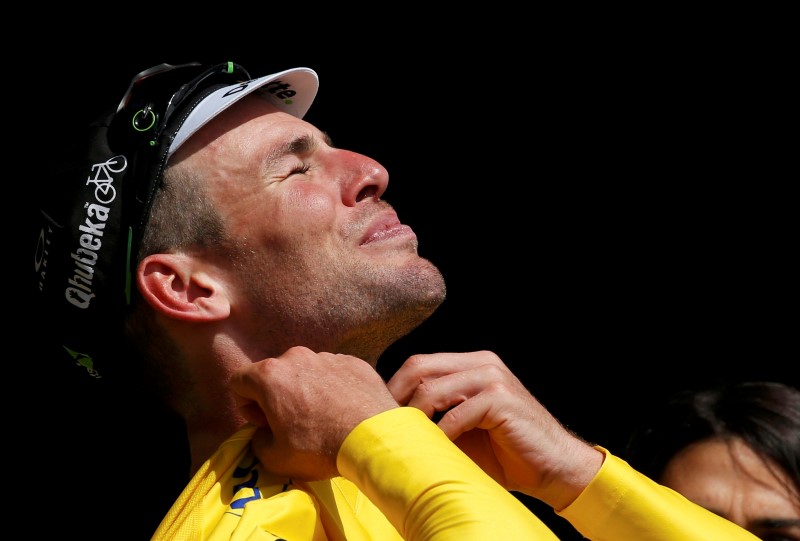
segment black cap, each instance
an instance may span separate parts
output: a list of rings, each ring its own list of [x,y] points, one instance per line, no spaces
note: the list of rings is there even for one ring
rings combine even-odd
[[[296,116],[303,117],[318,90],[316,73],[306,68],[298,68],[254,79],[240,66],[229,62],[212,66],[195,63],[176,65],[162,64],[136,75],[118,106],[104,114],[70,142],[65,161],[54,164],[36,221],[35,284],[39,302],[36,307],[38,320],[67,356],[94,378],[102,378],[110,374],[124,372],[124,367],[116,367],[109,349],[120,345],[123,321],[135,293],[134,272],[139,241],[148,218],[151,203],[169,156],[200,127],[235,101],[255,90]]]

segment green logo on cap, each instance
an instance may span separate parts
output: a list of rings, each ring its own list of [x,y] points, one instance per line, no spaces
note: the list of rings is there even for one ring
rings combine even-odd
[[[92,358],[87,354],[81,353],[73,350],[66,346],[63,346],[66,351],[75,359],[77,365],[84,367],[91,376],[99,379],[101,377],[98,372],[94,369],[93,365],[94,365]]]

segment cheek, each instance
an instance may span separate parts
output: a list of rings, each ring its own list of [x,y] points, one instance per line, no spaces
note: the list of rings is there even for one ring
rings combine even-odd
[[[319,187],[307,182],[297,182],[292,185],[284,185],[275,190],[248,197],[242,197],[228,217],[228,222],[231,233],[249,245],[256,243],[263,249],[288,250],[301,243],[309,242],[312,237],[330,236],[337,221],[337,206],[334,198]]]
[[[328,194],[309,183],[298,183],[280,199],[274,214],[275,220],[288,235],[295,236],[314,236],[332,231],[336,220],[336,201]]]
[[[315,215],[320,215],[320,217],[332,216],[334,213],[334,206],[332,201],[328,196],[317,191],[299,189],[291,191],[286,206],[290,214],[295,212],[306,213],[313,217]]]

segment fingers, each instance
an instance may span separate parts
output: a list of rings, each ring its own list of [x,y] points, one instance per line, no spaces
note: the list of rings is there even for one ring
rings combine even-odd
[[[485,351],[468,353],[444,353],[417,355],[409,358],[388,382],[388,387],[397,401],[420,409],[431,417],[437,412],[446,411],[437,424],[468,456],[504,487],[538,498],[559,510],[570,503],[590,481],[602,463],[603,454],[566,429],[549,413],[495,354]]]
[[[342,443],[352,429],[365,419],[398,406],[381,377],[367,362],[353,356],[314,351],[303,347],[294,347],[275,358],[268,358],[239,368],[230,378],[230,385],[236,396],[240,412],[248,421],[260,428],[252,446],[260,460],[270,464],[273,471],[286,474],[299,479],[316,480],[336,475],[336,456]]]
[[[268,421],[263,409],[256,401],[243,399],[237,397],[237,406],[246,421],[256,426],[263,427],[268,426]]]
[[[465,394],[463,399],[450,407],[436,424],[446,433],[450,439],[454,440],[466,432],[475,428],[479,428],[487,431],[496,428],[502,419],[498,414],[505,399],[505,386],[494,384],[486,386],[480,386],[474,382],[471,382],[470,392]],[[424,398],[420,397],[419,402],[424,404]],[[454,378],[446,377],[441,380],[451,380]],[[453,381],[446,381],[446,386],[450,385]],[[482,370],[476,370],[474,376]],[[414,406],[415,398],[410,405]]]
[[[418,354],[409,357],[388,381],[387,386],[397,401],[402,404],[407,404],[420,385],[447,375],[469,370],[480,366],[491,365],[507,369],[499,357],[491,351],[475,351],[477,352],[455,353]]]
[[[484,413],[489,406],[506,402],[511,396],[522,397],[529,394],[522,384],[505,365],[496,354],[486,351],[464,353],[444,353],[417,355],[411,357],[404,363],[387,383],[388,388],[398,403],[418,408],[431,417],[436,413],[458,406],[456,410],[451,410],[442,418],[446,420],[444,426],[454,428],[458,418],[467,431],[484,422]]]

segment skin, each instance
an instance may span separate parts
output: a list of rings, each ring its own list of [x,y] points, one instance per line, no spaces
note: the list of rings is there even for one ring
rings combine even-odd
[[[227,385],[232,371],[257,360],[278,355],[299,343],[314,350],[353,354],[374,366],[384,349],[424,321],[445,298],[445,284],[437,268],[417,254],[417,239],[412,229],[400,222],[394,210],[380,198],[388,186],[388,174],[382,166],[366,156],[332,147],[323,133],[310,124],[282,112],[264,100],[254,97],[241,100],[194,135],[173,157],[172,165],[202,178],[231,238],[239,242],[235,254],[200,251],[150,255],[140,263],[137,275],[139,290],[183,352],[185,374],[174,379],[189,382],[189,387],[174,390],[172,405],[186,420],[194,471],[228,435],[245,422]]]
[[[602,464],[603,454],[568,431],[530,394],[494,352],[415,354],[405,362],[385,385],[374,370],[362,370],[368,364],[348,356],[315,353],[303,347],[295,347],[277,358],[267,359],[244,367],[235,374],[231,383],[249,420],[263,429],[254,440],[254,447],[261,461],[277,473],[300,479],[322,479],[338,475],[335,459],[337,450],[349,432],[363,419],[401,404],[416,407],[430,415],[451,406],[438,425],[463,450],[503,487],[533,496],[560,510],[570,504],[590,482]],[[360,364],[361,383],[354,379],[353,364]],[[303,381],[304,393],[295,392],[299,380]],[[300,417],[293,413],[301,410],[309,414]],[[278,389],[267,394],[264,389]]]
[[[171,406],[185,419],[194,472],[227,437],[247,421],[259,426],[252,449],[275,473],[308,480],[338,476],[336,457],[344,438],[363,420],[399,405],[412,405],[428,413],[448,410],[439,424],[445,432],[503,486],[541,499],[559,511],[573,501],[588,484],[602,464],[603,454],[565,429],[527,390],[494,353],[486,352],[413,355],[386,384],[373,368],[387,347],[423,322],[445,299],[445,284],[437,268],[417,253],[417,237],[381,197],[389,184],[385,168],[366,156],[333,147],[323,132],[256,97],[245,97],[200,130],[174,156],[170,164],[203,181],[236,247],[224,253],[211,248],[150,255],[138,265],[137,284],[155,317],[177,345],[183,363],[176,364]]]
[[[274,474],[309,481],[338,476],[337,457],[345,438],[364,420],[396,407],[413,406],[431,416],[444,411],[438,425],[455,443],[502,486],[539,499],[559,512],[573,502],[596,476],[605,454],[566,429],[532,396],[496,354],[488,351],[413,355],[385,383],[374,367],[387,347],[425,321],[445,299],[445,285],[438,268],[417,253],[417,237],[382,198],[389,182],[385,168],[366,156],[333,147],[323,132],[308,123],[284,113],[253,94],[240,100],[192,136],[170,159],[176,177],[205,187],[201,195],[218,209],[227,237],[226,242],[148,255],[137,267],[136,282],[149,314],[169,342],[169,364],[163,368],[171,406],[184,419],[189,443],[192,475],[230,435],[249,421],[257,427],[250,445],[260,462]]]
[[[763,459],[741,440],[737,438],[731,440],[713,439],[700,441],[683,449],[670,460],[662,477],[661,482],[702,506],[740,525],[762,539],[769,540],[800,540],[800,497],[790,491],[791,483],[787,475]]]

